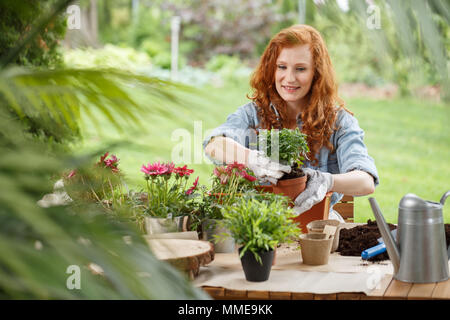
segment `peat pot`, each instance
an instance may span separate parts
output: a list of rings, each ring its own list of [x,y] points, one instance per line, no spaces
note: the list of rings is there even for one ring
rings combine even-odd
[[[272,266],[273,261],[274,257],[274,251],[272,250],[259,252],[262,261],[261,265],[256,259],[253,252],[247,250],[241,258],[241,262],[245,276],[247,281],[256,282],[262,282],[268,280]],[[239,255],[242,249],[243,248],[239,248]]]
[[[202,223],[203,235],[203,240],[209,241],[214,244],[214,251],[217,253],[233,253],[235,250],[235,243],[234,239],[230,236],[226,238],[222,238],[219,240],[216,239],[215,235],[219,236],[225,234],[230,234],[229,230],[219,225],[220,220],[216,219],[207,219]]]
[[[308,233],[323,233],[323,231],[326,225],[336,226],[336,231],[334,235],[334,238],[331,249],[331,253],[335,252],[337,250],[339,243],[339,239],[341,226],[339,220],[334,220],[329,219],[325,220],[316,220],[311,222],[307,224]]]
[[[305,234],[300,234],[300,243],[302,259],[304,264],[313,265],[324,265],[328,264],[328,261],[334,236],[332,236],[327,239],[327,235],[323,233],[309,233]]]

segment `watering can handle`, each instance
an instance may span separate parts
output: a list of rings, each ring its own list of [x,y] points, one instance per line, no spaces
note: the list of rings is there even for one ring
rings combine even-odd
[[[448,191],[441,197],[440,201],[441,205],[444,205],[446,198],[450,196],[450,190]]]

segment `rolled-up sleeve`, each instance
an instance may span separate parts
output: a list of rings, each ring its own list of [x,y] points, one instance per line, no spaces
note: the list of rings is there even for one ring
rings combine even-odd
[[[379,185],[379,178],[373,157],[369,156],[368,151],[363,141],[364,137],[364,131],[359,126],[357,119],[346,111],[345,110],[341,110],[338,115],[338,129],[335,135],[336,142],[335,142],[339,171],[343,173],[349,172],[355,170],[360,170],[369,173],[374,179],[375,186]]]
[[[212,130],[203,141],[203,149],[207,148],[206,147],[213,137],[221,136],[228,137],[248,148],[251,148],[251,144],[256,141],[256,132],[253,128],[255,124],[256,111],[252,103],[249,103],[237,109],[237,111],[233,113],[228,116],[226,122],[222,124],[218,127]]]

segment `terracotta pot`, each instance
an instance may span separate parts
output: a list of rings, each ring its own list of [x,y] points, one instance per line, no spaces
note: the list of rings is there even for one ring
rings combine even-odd
[[[328,263],[331,248],[334,236],[329,237],[331,238],[326,239],[327,235],[322,233],[311,233],[307,234],[300,234],[300,243],[302,259],[304,264],[313,265],[324,265]]]
[[[329,212],[329,208],[331,196],[327,195],[323,200],[315,205],[310,209],[304,212],[292,220],[297,223],[298,223],[303,233],[308,233],[307,225],[311,222],[317,220],[324,220],[328,219]]]
[[[276,185],[272,186],[273,193],[278,194],[282,194],[289,197],[292,201],[292,203],[293,203],[299,194],[305,190],[306,186],[307,176],[305,175],[302,177],[284,180],[279,180]]]
[[[271,185],[259,185],[255,186],[255,188],[257,191],[263,192],[267,192],[272,193],[273,191],[273,186]]]

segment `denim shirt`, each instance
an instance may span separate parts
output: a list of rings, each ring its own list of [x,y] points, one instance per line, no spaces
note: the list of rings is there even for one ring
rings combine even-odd
[[[335,151],[332,153],[327,147],[322,147],[316,155],[318,162],[315,167],[308,161],[304,160],[304,166],[310,168],[333,174],[345,173],[355,170],[360,170],[369,173],[374,179],[375,186],[379,185],[379,179],[376,167],[373,158],[368,155],[367,149],[363,141],[364,136],[364,132],[359,126],[357,119],[342,108],[338,113],[336,123],[338,129],[333,132],[330,139]],[[254,149],[256,148],[257,135],[255,129],[259,124],[259,119],[257,113],[257,107],[252,101],[236,109],[237,111],[229,115],[226,122],[212,130],[211,134],[203,141],[203,148],[205,148],[212,138],[218,136],[223,136],[228,137],[243,145],[247,148]],[[342,199],[343,195],[334,191],[331,198],[330,208]],[[301,131],[302,121],[299,118],[296,123]],[[214,164],[222,164],[217,161],[208,157]]]

